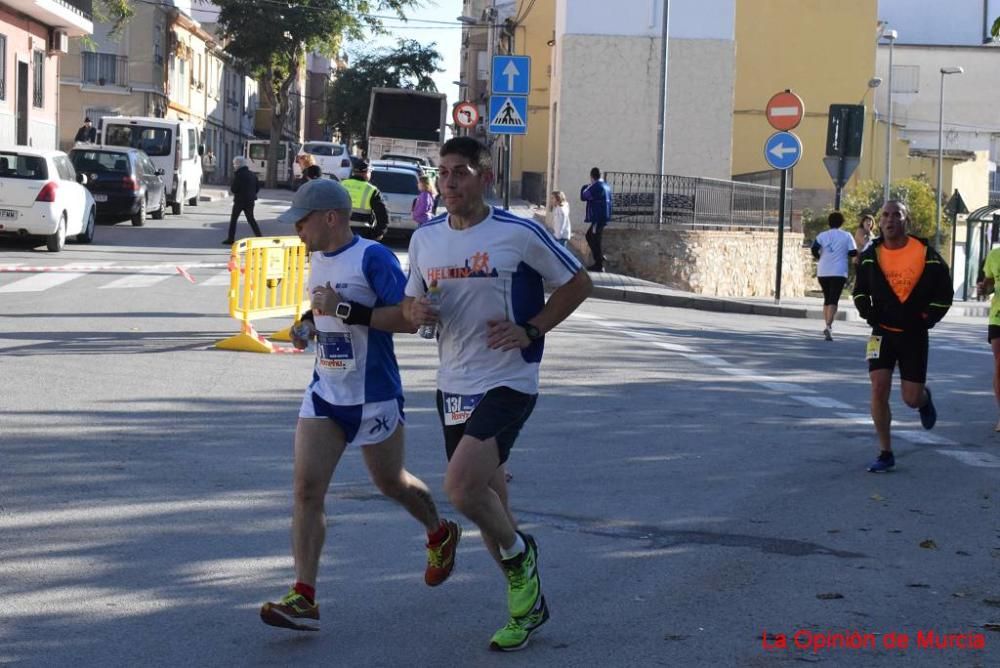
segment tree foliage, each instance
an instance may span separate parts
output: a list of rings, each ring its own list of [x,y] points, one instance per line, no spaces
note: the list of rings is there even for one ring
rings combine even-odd
[[[1000,38],[1000,17],[998,17],[992,25],[991,31],[991,35],[995,38]]]
[[[338,53],[343,37],[361,40],[367,32],[383,32],[382,23],[376,14],[390,12],[404,19],[403,9],[417,4],[420,0],[286,0],[282,2],[259,0],[213,0],[220,10],[217,21],[225,49],[259,82],[261,95],[273,111],[267,180],[267,185],[273,187],[276,173],[278,144],[290,107],[290,92],[303,71],[306,54],[315,52],[332,57]]]
[[[347,144],[365,137],[371,89],[379,87],[413,89],[423,91],[437,91],[436,87],[431,77],[434,73],[442,71],[439,65],[442,57],[433,44],[425,47],[413,40],[402,40],[397,48],[368,51],[356,55],[351,67],[341,72],[331,86],[327,104],[327,121]]]
[[[905,202],[909,210],[910,220],[908,231],[917,236],[929,239],[933,242],[935,236],[936,214],[935,191],[926,178],[918,176],[895,182],[890,187],[890,199]],[[845,215],[844,229],[852,233],[857,229],[862,215],[869,214],[875,217],[877,225],[883,204],[883,186],[879,181],[865,180],[843,195],[840,211]],[[827,209],[822,214],[804,217],[804,233],[807,239],[815,238],[816,234],[828,228],[827,216],[832,209]],[[942,218],[942,246],[947,248],[950,241],[950,227]]]

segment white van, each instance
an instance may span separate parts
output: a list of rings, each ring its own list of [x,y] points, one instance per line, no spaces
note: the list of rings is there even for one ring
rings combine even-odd
[[[350,158],[351,158],[347,145],[321,141],[307,141],[298,152],[298,155],[311,154],[324,175],[333,176],[340,180],[344,180],[350,177],[352,164]],[[297,160],[293,167],[295,184],[299,184],[301,180],[301,168]]]
[[[250,171],[256,174],[262,183],[266,180],[267,166],[267,155],[271,140],[248,140],[244,147],[244,156],[249,160],[248,164]],[[278,151],[278,159],[276,175],[277,182],[286,184],[291,188],[293,184],[293,173],[292,168],[297,151],[298,144],[286,141],[280,141]]]
[[[103,145],[127,146],[143,150],[157,168],[164,171],[162,176],[166,189],[167,202],[171,205],[173,215],[182,214],[185,203],[195,207],[198,203],[202,177],[202,166],[201,159],[204,149],[199,143],[199,135],[197,125],[187,121],[150,117],[108,116],[100,120],[99,134]]]

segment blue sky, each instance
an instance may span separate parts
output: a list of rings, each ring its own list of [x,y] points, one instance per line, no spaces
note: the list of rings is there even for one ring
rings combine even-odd
[[[424,45],[436,44],[436,48],[442,56],[442,66],[446,70],[433,76],[438,90],[447,94],[449,106],[458,101],[458,87],[451,82],[459,80],[461,39],[461,28],[456,19],[462,12],[462,0],[424,0],[420,7],[406,12],[410,20],[407,25],[397,19],[384,21],[391,35],[372,40],[369,45],[379,47],[393,47],[399,39],[414,39]],[[357,45],[348,44],[348,52]],[[446,22],[451,25],[443,25],[433,22]]]

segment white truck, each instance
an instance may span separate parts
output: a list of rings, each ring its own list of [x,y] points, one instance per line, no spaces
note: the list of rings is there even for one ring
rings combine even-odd
[[[108,116],[99,120],[99,134],[102,144],[112,146],[125,146],[144,150],[156,168],[164,170],[162,177],[166,191],[166,198],[175,216],[181,214],[185,204],[196,206],[199,200],[202,176],[202,166],[201,157],[204,153],[204,147],[200,144],[198,127],[191,122],[157,117],[140,117]]]
[[[439,152],[445,136],[447,113],[447,99],[444,93],[390,88],[376,88],[371,91],[367,131],[368,144],[367,155],[369,160],[393,159],[398,160],[410,157],[434,167],[438,164]]]

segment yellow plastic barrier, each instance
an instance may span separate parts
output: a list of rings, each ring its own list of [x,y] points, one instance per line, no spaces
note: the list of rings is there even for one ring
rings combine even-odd
[[[250,321],[259,319],[292,316],[296,322],[309,306],[306,291],[306,282],[308,274],[308,252],[298,237],[243,238],[232,245],[230,261],[229,314],[241,322],[240,333],[217,343],[215,347],[228,350],[271,353],[275,350],[269,341],[258,335]],[[290,341],[289,327],[274,334],[271,339]]]

